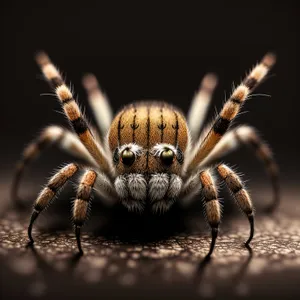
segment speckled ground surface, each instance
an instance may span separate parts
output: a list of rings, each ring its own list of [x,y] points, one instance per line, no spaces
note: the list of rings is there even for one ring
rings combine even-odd
[[[212,261],[205,263],[203,259],[208,250],[210,239],[207,228],[201,220],[190,217],[192,226],[186,226],[184,231],[152,239],[120,235],[96,234],[92,227],[87,227],[82,239],[85,255],[81,257],[76,255],[76,245],[71,226],[59,226],[55,230],[49,220],[57,219],[58,211],[49,209],[47,213],[48,217],[41,218],[33,232],[36,239],[34,248],[27,246],[26,230],[29,213],[13,210],[5,211],[0,223],[0,236],[1,288],[4,299],[12,298],[16,299],[33,298],[53,299],[54,297],[69,296],[73,298],[99,298],[103,299],[123,297],[152,299],[157,298],[190,299],[220,297],[227,298],[257,298],[269,296],[276,298],[294,298],[300,295],[300,228],[299,209],[297,205],[297,194],[293,191],[289,200],[274,215],[264,215],[257,212],[256,232],[251,251],[245,248],[242,243],[247,238],[249,229],[246,219],[237,213],[225,217]],[[153,226],[153,230],[165,230],[160,222],[158,227]],[[122,222],[129,219],[118,220],[123,228]],[[144,223],[138,231],[144,231]],[[92,218],[91,223],[95,222],[96,217]]]

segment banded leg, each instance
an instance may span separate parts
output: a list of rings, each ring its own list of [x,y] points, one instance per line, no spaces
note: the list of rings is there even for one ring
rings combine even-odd
[[[246,190],[243,183],[238,175],[231,169],[227,165],[221,164],[216,168],[219,174],[226,184],[228,188],[231,192],[236,201],[236,202],[241,209],[246,215],[249,221],[250,227],[250,234],[248,239],[244,245],[248,246],[252,239],[254,234],[254,218],[253,207],[252,202],[250,196]]]
[[[16,166],[16,171],[11,189],[11,193],[12,199],[16,200],[18,199],[17,194],[20,181],[23,174],[27,166],[35,160],[44,150],[52,145],[57,145],[63,150],[70,154],[80,158],[84,160],[92,165],[96,166],[97,164],[86,149],[75,135],[67,130],[61,127],[57,126],[49,126],[44,129],[39,136],[26,147],[23,152],[20,160]]]
[[[39,215],[51,202],[64,185],[78,170],[78,166],[72,162],[66,166],[58,171],[49,181],[47,185],[40,193],[36,201],[35,202],[28,229],[28,236],[31,243],[35,242],[32,237],[32,228],[35,221]]]
[[[83,254],[80,237],[81,229],[86,219],[88,212],[91,195],[93,188],[95,182],[97,177],[97,173],[92,170],[87,170],[81,178],[73,208],[73,220],[75,228],[75,232],[78,249],[81,254]]]
[[[209,258],[213,252],[218,234],[218,230],[221,217],[221,209],[218,197],[216,185],[213,178],[208,170],[207,170],[200,173],[200,181],[202,185],[202,194],[204,198],[205,208],[205,214],[208,222],[211,228],[211,232],[212,238],[211,242],[210,249],[206,257]]]
[[[186,160],[185,169],[187,175],[188,175],[195,171],[197,167],[207,156],[221,139],[224,134],[225,134],[231,123],[240,111],[242,106],[249,95],[254,89],[262,80],[266,75],[275,62],[275,58],[273,54],[267,54],[258,65],[256,65],[250,73],[245,79],[233,92],[231,96],[225,103],[221,111],[213,123],[210,129],[201,144],[195,150],[190,160]]]
[[[92,74],[86,74],[83,79],[83,84],[86,90],[88,95],[88,99],[93,111],[97,124],[101,134],[102,139],[105,137],[109,129],[113,116],[112,109],[106,96],[101,90],[97,81],[96,77]]]
[[[273,156],[272,152],[270,148],[260,137],[257,133],[255,129],[249,126],[241,126],[234,129],[225,134],[223,138],[220,142],[200,165],[200,167],[211,164],[238,148],[242,145],[246,145],[251,147],[254,151],[257,157],[261,160],[265,167],[267,173],[271,180],[273,190],[274,198],[272,203],[267,210],[270,211],[274,210],[278,205],[280,201],[279,169],[277,164]]]
[[[197,141],[209,107],[212,97],[215,88],[217,83],[217,79],[216,75],[209,73],[203,78],[200,87],[198,91],[195,95],[193,99],[188,113],[187,120],[188,126],[190,130],[192,141]]]
[[[113,169],[110,163],[111,160],[108,158],[103,148],[95,139],[79,107],[76,102],[72,93],[70,89],[63,80],[59,72],[50,60],[48,56],[44,53],[39,53],[36,58],[37,62],[41,69],[44,75],[49,82],[51,86],[55,89],[56,94],[62,105],[65,114],[69,120],[75,132],[78,136],[80,140],[94,159],[98,164],[102,170],[111,176],[113,175]]]

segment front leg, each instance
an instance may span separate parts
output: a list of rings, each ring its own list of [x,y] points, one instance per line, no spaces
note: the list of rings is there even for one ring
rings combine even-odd
[[[84,251],[82,250],[80,237],[81,229],[87,217],[89,207],[91,199],[91,195],[95,182],[97,178],[97,173],[92,170],[87,170],[82,177],[79,184],[76,197],[73,208],[73,220],[75,228],[75,232],[77,243],[78,249],[81,255]]]
[[[221,209],[218,197],[216,185],[211,175],[209,170],[204,170],[206,171],[201,172],[199,176],[200,176],[200,181],[202,185],[202,194],[204,198],[205,208],[205,214],[208,222],[211,228],[211,232],[212,238],[211,242],[210,249],[206,257],[209,258],[213,252],[218,234],[218,230],[221,217]]]
[[[78,186],[76,198],[73,207],[73,221],[75,228],[75,233],[78,247],[80,254],[83,254],[80,241],[80,230],[86,220],[89,209],[91,199],[91,195],[94,185],[97,179],[96,190],[104,197],[109,198],[111,203],[117,198],[116,193],[109,179],[102,173],[98,173],[88,168],[83,175]],[[31,216],[30,223],[28,229],[28,236],[31,244],[34,242],[32,235],[32,228],[35,221],[41,212],[50,205],[52,201],[67,181],[68,181],[79,171],[79,167],[73,163],[71,163],[58,171],[49,181],[45,188],[42,190],[35,203],[33,212]]]
[[[28,236],[31,243],[35,242],[32,237],[32,228],[34,223],[39,215],[45,208],[49,206],[51,202],[62,188],[67,181],[71,179],[78,170],[79,169],[77,165],[72,163],[66,166],[58,171],[49,181],[44,189],[40,193],[36,201],[35,202],[28,229]]]
[[[228,188],[232,194],[241,210],[245,213],[249,221],[250,227],[250,234],[248,239],[245,244],[248,247],[254,235],[254,220],[253,207],[252,202],[250,196],[246,190],[243,183],[238,175],[234,171],[224,164],[220,164],[217,168],[218,173],[225,182]]]

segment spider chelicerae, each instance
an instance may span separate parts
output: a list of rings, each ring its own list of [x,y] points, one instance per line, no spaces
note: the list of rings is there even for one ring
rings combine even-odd
[[[269,147],[261,139],[254,128],[244,125],[228,130],[249,95],[265,77],[275,62],[275,55],[269,52],[249,73],[240,85],[236,87],[211,125],[202,131],[204,121],[217,81],[216,75],[208,74],[203,78],[201,85],[192,102],[187,118],[175,107],[164,102],[138,102],[127,105],[113,118],[112,110],[107,99],[100,89],[95,77],[91,74],[85,76],[83,82],[98,126],[95,130],[87,122],[74,98],[73,93],[47,55],[42,52],[36,56],[36,60],[49,84],[54,90],[70,123],[74,133],[58,126],[50,126],[45,128],[35,141],[26,147],[18,164],[12,188],[13,197],[16,198],[18,186],[25,167],[30,162],[47,146],[57,144],[65,151],[85,160],[87,167],[82,167],[76,163],[70,163],[59,170],[41,191],[35,202],[28,230],[29,239],[33,244],[32,227],[39,214],[47,207],[64,185],[68,181],[82,168],[84,172],[80,179],[72,212],[76,238],[79,251],[83,254],[80,238],[81,229],[86,219],[93,190],[111,202],[120,202],[130,211],[144,212],[150,210],[154,213],[162,213],[170,209],[175,201],[185,201],[201,192],[205,208],[205,214],[211,229],[212,238],[208,258],[213,252],[218,232],[221,215],[221,207],[218,199],[217,184],[211,173],[215,170],[231,192],[240,208],[246,215],[250,224],[250,236],[246,242],[248,246],[254,235],[254,217],[251,199],[242,181],[237,173],[219,160],[243,144],[252,146],[257,155],[264,163],[267,171],[271,177],[274,193],[273,209],[279,202],[278,168]]]

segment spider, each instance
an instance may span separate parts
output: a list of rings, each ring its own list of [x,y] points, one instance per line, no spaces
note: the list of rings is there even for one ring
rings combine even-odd
[[[162,213],[168,211],[175,201],[187,200],[201,192],[203,200],[206,219],[211,229],[211,240],[208,257],[213,253],[218,233],[221,216],[221,205],[218,198],[217,184],[212,174],[214,170],[228,188],[240,208],[247,216],[250,226],[250,233],[245,245],[248,246],[254,235],[254,213],[251,198],[238,174],[232,169],[219,161],[223,156],[245,144],[252,146],[257,155],[264,163],[273,185],[274,198],[272,208],[279,203],[278,167],[268,146],[259,136],[254,128],[244,125],[229,130],[230,126],[251,93],[264,78],[275,62],[275,54],[267,53],[263,58],[234,90],[211,125],[202,131],[204,121],[217,81],[215,74],[207,74],[203,79],[199,89],[194,98],[186,119],[179,109],[164,102],[139,102],[126,105],[113,119],[111,109],[106,97],[102,92],[94,75],[89,74],[84,77],[83,84],[86,89],[98,126],[96,130],[88,124],[77,103],[70,88],[66,84],[58,70],[44,52],[36,54],[36,60],[44,76],[54,90],[69,121],[74,133],[57,126],[46,127],[35,141],[26,146],[18,165],[12,188],[13,197],[17,197],[17,189],[25,167],[43,150],[50,145],[57,144],[65,151],[85,160],[87,167],[83,167],[76,163],[70,163],[59,170],[49,181],[39,194],[35,202],[28,229],[29,240],[33,244],[32,227],[39,214],[48,206],[62,188],[80,169],[84,171],[79,183],[72,213],[78,250],[83,255],[80,236],[82,227],[87,217],[93,189],[104,198],[123,204],[130,211],[142,212],[150,210],[154,213]]]

